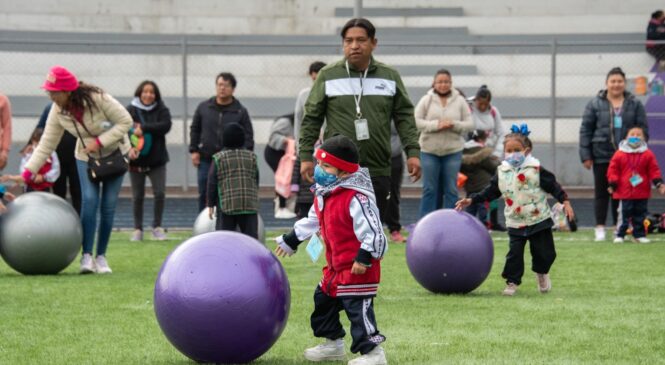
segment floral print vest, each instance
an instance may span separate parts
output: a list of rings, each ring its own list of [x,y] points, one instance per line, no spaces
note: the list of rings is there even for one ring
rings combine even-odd
[[[505,207],[504,214],[506,218],[506,225],[511,228],[522,228],[539,223],[547,219],[551,218],[551,211],[547,201],[547,193],[540,188],[540,164],[538,160],[532,157],[527,157],[524,163],[517,169],[513,168],[505,162],[498,167],[498,180],[499,188],[505,201]]]

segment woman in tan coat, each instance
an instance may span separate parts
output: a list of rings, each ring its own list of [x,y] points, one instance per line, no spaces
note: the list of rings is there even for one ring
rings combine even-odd
[[[452,85],[452,78],[449,71],[442,69],[436,73],[431,90],[421,98],[416,107],[415,112],[416,125],[420,132],[421,160],[423,175],[423,191],[420,209],[420,218],[435,210],[445,208],[454,208],[458,195],[456,183],[461,164],[461,160],[464,141],[463,136],[473,129],[473,122],[470,111],[465,99]]]
[[[65,130],[78,137],[75,154],[82,195],[81,219],[83,234],[83,250],[80,273],[112,273],[105,256],[113,224],[115,208],[124,175],[117,176],[100,182],[94,182],[88,177],[87,168],[88,156],[101,154],[105,156],[119,148],[123,154],[127,154],[130,149],[128,132],[133,122],[128,112],[118,101],[98,88],[77,80],[76,76],[62,66],[53,66],[42,87],[46,90],[54,104],[48,116],[43,136],[28,162],[22,175],[25,181],[39,179],[36,174],[57,146]],[[97,228],[97,214],[99,210],[101,219],[97,240],[96,259],[92,258],[95,235]]]

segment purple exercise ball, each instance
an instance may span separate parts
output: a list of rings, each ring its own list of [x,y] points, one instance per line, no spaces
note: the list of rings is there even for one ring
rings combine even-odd
[[[460,212],[450,209],[445,209],[432,212],[421,219],[418,223],[410,236],[406,246],[406,259],[410,271],[418,283],[431,292],[448,294],[457,293],[467,293],[472,291],[476,288],[487,278],[492,265],[494,253],[492,239],[482,223],[466,212]]]
[[[279,260],[262,244],[251,237],[233,231],[216,231],[192,237],[180,245],[166,258],[156,280],[154,296],[154,308],[158,322],[167,339],[181,352],[192,360],[211,363],[247,363],[261,356],[275,343],[286,325],[290,306],[290,288],[286,274]]]

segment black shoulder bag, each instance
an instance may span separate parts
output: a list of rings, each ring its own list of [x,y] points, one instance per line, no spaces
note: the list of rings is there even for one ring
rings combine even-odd
[[[128,170],[128,160],[122,153],[119,147],[117,148],[111,153],[103,157],[100,146],[99,154],[99,158],[96,158],[89,154],[88,155],[88,175],[91,181],[96,182],[102,182],[119,176],[125,174]],[[74,120],[74,125],[84,148],[86,148],[85,143],[80,133],[77,125],[78,121]],[[83,127],[89,135],[93,136],[89,131],[85,125],[81,123]]]

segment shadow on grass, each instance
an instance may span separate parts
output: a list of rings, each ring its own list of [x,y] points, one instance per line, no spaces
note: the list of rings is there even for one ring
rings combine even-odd
[[[260,358],[246,364],[257,365],[310,365],[313,363],[304,359],[299,360],[289,359],[277,359],[273,358],[269,359],[264,359]],[[183,359],[181,360],[177,360],[164,363],[163,361],[158,364],[179,365],[190,365],[199,364],[214,365],[214,363],[200,363],[193,360],[187,359]],[[327,361],[325,362],[318,362],[315,364],[326,365],[339,365],[343,363],[338,361],[335,362],[331,361]],[[234,363],[229,365],[235,365]]]

